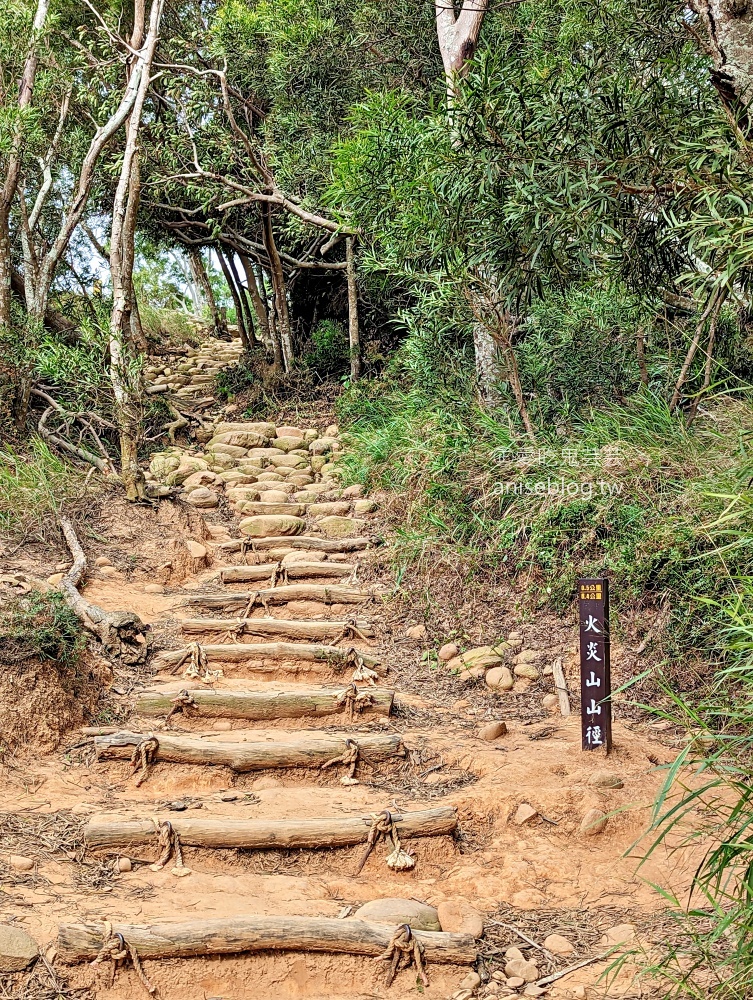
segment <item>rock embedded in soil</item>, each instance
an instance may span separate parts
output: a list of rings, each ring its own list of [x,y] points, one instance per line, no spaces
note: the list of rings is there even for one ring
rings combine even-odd
[[[500,665],[503,661],[504,643],[495,647],[485,646],[472,649],[450,660],[448,665],[452,669],[470,669],[474,667],[491,668]]]
[[[94,565],[97,567],[112,565],[111,559],[106,556],[98,556],[94,561]]]
[[[539,679],[539,672],[537,668],[530,663],[519,663],[514,666],[513,671],[516,677],[535,681]]]
[[[595,836],[601,834],[607,826],[608,818],[600,809],[592,808],[586,813],[581,822],[580,827],[580,833],[585,836]]]
[[[484,924],[482,914],[464,900],[460,899],[450,899],[442,902],[438,905],[437,910],[440,925],[442,930],[449,933],[470,934],[475,938],[480,938],[483,934]]]
[[[513,822],[518,825],[525,825],[530,823],[538,817],[538,812],[533,806],[528,803],[520,803],[513,818]]]
[[[210,485],[218,481],[218,475],[208,469],[193,473],[183,481],[183,488],[190,491],[196,488]]]
[[[442,929],[439,920],[437,910],[433,907],[413,899],[397,898],[391,898],[374,899],[364,904],[353,914],[353,918],[393,925],[405,923],[415,930],[431,931],[436,932]]]
[[[52,587],[58,586],[63,579],[65,574],[61,573],[55,573],[47,578],[47,583]]]
[[[132,863],[130,858],[126,857],[119,857],[116,863],[117,871],[121,873],[127,873],[132,871]]]
[[[218,445],[223,444],[232,445],[245,449],[261,447],[266,443],[266,438],[252,430],[234,430],[216,434],[207,445],[207,451]]]
[[[270,776],[262,776],[254,781],[251,786],[254,791],[267,790],[282,788],[283,784],[280,780]]]
[[[364,492],[364,487],[360,484],[354,484],[343,489],[342,494],[343,499],[355,499],[362,496]]]
[[[219,497],[215,492],[205,487],[200,487],[191,491],[185,498],[186,502],[198,508],[204,508],[208,509],[217,507],[219,503]]]
[[[187,539],[185,541],[185,545],[190,555],[193,559],[200,560],[205,559],[207,555],[207,550],[205,546],[195,540]]]
[[[506,961],[521,960],[526,960],[525,956],[521,950],[515,946],[511,946],[506,950],[504,954]]]
[[[514,959],[507,962],[505,966],[505,972],[508,978],[520,978],[526,983],[532,983],[539,977],[538,966],[534,963],[524,959]]]
[[[453,643],[445,643],[439,650],[437,655],[440,661],[446,662],[451,660],[459,655],[459,647]]]
[[[19,927],[6,924],[0,924],[0,971],[9,973],[22,971],[27,968],[39,953],[38,945],[26,931]]]
[[[34,859],[26,856],[12,854],[7,859],[8,866],[14,870],[20,872],[28,872],[33,870],[35,864]]]
[[[610,789],[619,789],[623,787],[624,783],[621,777],[613,772],[606,770],[598,770],[591,775],[588,780],[588,784],[594,787]]]
[[[538,986],[534,983],[530,983],[525,989],[522,996],[531,997],[541,997],[548,993],[546,989]]]
[[[492,742],[499,738],[507,733],[507,727],[505,722],[501,721],[494,721],[482,727],[479,731],[479,738],[485,741]]]
[[[357,515],[361,515],[373,513],[377,511],[378,507],[377,503],[375,501],[368,499],[357,499],[353,504],[353,512]]]
[[[544,948],[556,955],[565,956],[572,954],[575,950],[571,942],[563,936],[558,934],[551,934],[546,937],[543,943]]]
[[[416,640],[421,640],[427,638],[427,630],[424,624],[417,624],[406,629],[405,635],[408,638]]]
[[[144,592],[147,594],[162,594],[165,592],[165,588],[162,584],[151,583],[144,586]]]
[[[516,654],[513,660],[513,665],[521,664],[534,663],[538,661],[542,655],[539,651],[531,650],[522,650],[520,653]]]
[[[526,985],[526,981],[519,976],[513,976],[506,979],[506,985],[511,988],[518,989]]]
[[[276,537],[300,535],[305,531],[306,525],[305,520],[299,517],[284,515],[258,515],[245,518],[240,522],[239,527],[243,534],[253,537]]]
[[[556,714],[559,709],[559,699],[557,695],[551,693],[544,696],[542,700],[542,705],[546,711],[552,714]]]
[[[475,990],[481,985],[481,977],[474,971],[470,971],[460,983],[460,989]]]
[[[362,534],[366,526],[366,522],[362,520],[354,518],[333,515],[321,518],[316,523],[326,537],[331,538],[338,538],[355,537]]]
[[[512,674],[509,668],[505,666],[494,667],[486,672],[485,677],[485,682],[488,687],[501,690],[510,690],[514,687],[514,682]]]
[[[636,932],[634,925],[626,923],[626,924],[615,925],[607,930],[601,939],[601,944],[606,946],[613,947],[619,945],[634,943]]]

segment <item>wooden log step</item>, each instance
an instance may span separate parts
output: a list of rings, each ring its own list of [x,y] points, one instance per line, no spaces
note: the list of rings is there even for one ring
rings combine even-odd
[[[368,639],[374,636],[374,630],[370,623],[362,619],[354,619],[350,621],[321,621],[277,619],[266,617],[265,618],[225,619],[186,619],[181,622],[181,630],[188,634],[199,634],[215,632],[225,633],[232,629],[238,634],[266,637],[283,636],[295,639],[324,639],[338,640],[342,637],[352,637],[354,628]]]
[[[359,758],[369,763],[379,763],[394,757],[405,757],[406,751],[400,734],[352,734],[340,736],[309,737],[291,742],[246,742],[214,741],[161,732],[156,735],[158,746],[153,760],[175,763],[225,766],[241,773],[275,768],[314,767],[338,757],[347,750],[346,740],[353,740],[358,744]],[[97,759],[130,759],[133,748],[153,734],[136,733],[122,731],[107,735],[96,735],[94,742]]]
[[[109,815],[93,816],[83,829],[87,846],[94,850],[127,849],[157,844],[157,823],[168,820],[184,846],[218,849],[307,849],[344,847],[366,842],[373,822],[371,815],[338,816],[307,819],[272,820],[268,819],[198,818],[171,813],[143,819],[120,818]],[[456,811],[453,806],[442,806],[408,813],[392,812],[392,817],[401,838],[445,835],[453,833],[458,826]]]
[[[277,642],[273,643],[233,643],[200,645],[209,662],[215,661],[229,663],[247,661],[253,659],[289,659],[293,660],[321,662],[335,666],[348,666],[357,667],[360,659],[368,667],[383,676],[387,673],[387,668],[382,666],[378,658],[355,649],[345,649],[335,646],[297,643]],[[167,670],[188,660],[190,649],[181,648],[174,650],[164,650],[153,658],[152,665],[158,670]],[[227,622],[227,627],[232,630],[232,622]]]
[[[322,717],[349,711],[349,703],[346,697],[349,688],[302,688],[296,689],[265,691],[209,690],[200,689],[188,691],[194,704],[187,706],[187,715],[202,718],[234,718],[255,721],[284,718]],[[394,698],[393,690],[370,687],[360,693],[361,703],[355,705],[355,713],[365,715],[390,715]],[[166,716],[175,706],[176,693],[171,693],[147,690],[137,696],[135,708],[138,714],[146,716]]]
[[[232,540],[221,543],[217,548],[227,552],[241,551],[244,546],[249,550],[258,551],[286,547],[312,550],[327,552],[349,552],[361,550],[380,544],[378,540],[372,538],[360,537],[337,539],[327,539],[320,536],[283,536],[263,538],[256,538],[252,540]]]
[[[111,924],[111,934],[122,936],[141,958],[168,958],[275,951],[331,952],[373,957],[380,955],[388,948],[395,929],[389,925],[353,919],[289,916],[251,916],[243,917],[203,919],[142,925],[119,923]],[[102,923],[62,923],[59,928],[56,944],[58,954],[64,962],[73,963],[94,960],[104,943],[105,927]],[[413,931],[424,948],[424,957],[429,962],[452,964],[473,964],[477,957],[476,943],[471,935],[440,932]]]
[[[183,602],[183,606],[213,608],[244,608],[255,599],[257,603],[271,605],[284,604],[293,601],[315,601],[328,604],[357,604],[371,600],[376,596],[374,592],[344,585],[293,584],[264,589],[254,592],[242,592],[214,594],[202,593],[190,596]]]
[[[276,563],[271,563],[252,566],[243,565],[224,568],[220,574],[221,581],[226,584],[232,583],[247,582],[269,579],[274,575],[286,575],[288,579],[301,579],[325,577],[345,577],[351,575],[355,568],[353,564],[332,562],[304,562],[285,564],[281,567]]]

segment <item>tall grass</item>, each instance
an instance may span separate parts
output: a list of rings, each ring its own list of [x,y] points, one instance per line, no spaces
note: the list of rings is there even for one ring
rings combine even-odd
[[[46,534],[54,527],[57,516],[64,507],[86,501],[87,495],[98,488],[87,479],[86,474],[56,455],[41,438],[35,437],[30,440],[27,450],[22,454],[7,448],[0,451],[0,532],[16,532]]]

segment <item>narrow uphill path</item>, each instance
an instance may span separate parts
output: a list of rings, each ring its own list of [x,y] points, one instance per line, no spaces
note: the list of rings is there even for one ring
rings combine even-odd
[[[337,482],[337,455],[343,450],[337,429],[205,418],[200,447],[165,449],[149,465],[152,487],[166,496],[157,510],[97,527],[118,542],[142,571],[128,573],[105,554],[93,561],[87,597],[106,609],[127,607],[151,625],[155,650],[148,672],[115,677],[104,724],[85,728],[65,749],[11,772],[3,794],[3,915],[44,943],[56,938],[55,961],[70,964],[70,982],[110,1000],[147,996],[150,986],[165,1000],[411,996],[425,990],[435,997],[508,996],[641,996],[629,970],[610,986],[596,985],[610,947],[633,941],[652,898],[623,854],[641,830],[657,780],[650,759],[667,753],[618,723],[614,758],[596,763],[580,755],[578,719],[553,716],[533,726],[516,718],[516,695],[533,682],[554,689],[517,633],[456,665],[458,693],[482,688],[485,699],[482,715],[462,696],[451,702],[412,693],[408,660],[420,668],[423,630],[395,620],[390,611],[395,585],[378,502]],[[207,362],[173,388],[186,396],[202,386]],[[217,342],[203,351],[231,363],[233,351]],[[559,972],[587,961],[592,962],[560,979]]]

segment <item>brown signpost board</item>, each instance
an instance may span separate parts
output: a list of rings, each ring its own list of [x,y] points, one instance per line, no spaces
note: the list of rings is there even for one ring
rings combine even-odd
[[[582,750],[593,750],[605,748],[608,753],[612,744],[612,723],[609,625],[609,592],[607,579],[579,579],[578,586],[580,639],[581,703]]]

